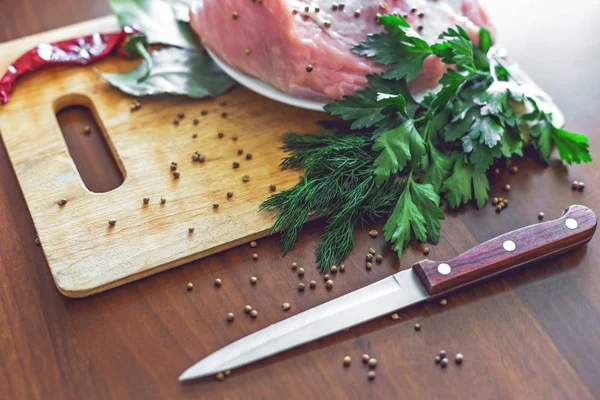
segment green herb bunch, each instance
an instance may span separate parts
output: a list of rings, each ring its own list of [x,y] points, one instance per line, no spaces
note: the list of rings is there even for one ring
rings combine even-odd
[[[553,126],[552,107],[528,85],[518,82],[495,54],[489,32],[481,29],[479,46],[475,46],[466,32],[459,25],[444,32],[435,44],[430,45],[400,16],[392,14],[378,18],[387,32],[370,35],[351,51],[388,67],[384,73],[367,77],[371,87],[328,104],[324,109],[330,114],[338,116],[344,121],[328,123],[327,129],[312,135],[290,133],[284,134],[284,150],[290,154],[281,163],[281,168],[303,168],[304,180],[295,186],[272,196],[262,204],[261,209],[275,211],[277,218],[272,231],[282,233],[282,249],[284,253],[291,249],[305,223],[312,218],[326,218],[326,228],[316,252],[317,268],[324,273],[347,257],[354,243],[355,224],[387,215],[388,219],[383,229],[385,239],[391,243],[401,259],[403,250],[414,236],[421,242],[437,242],[440,234],[440,221],[445,217],[439,205],[442,196],[453,209],[474,199],[481,208],[488,200],[489,184],[486,172],[498,160],[521,156],[524,144],[530,142],[544,160],[548,161],[555,145],[562,160],[569,164],[591,161],[587,137]],[[439,79],[440,90],[429,94],[420,103],[411,96],[406,83],[416,78],[428,56],[439,57],[443,63],[454,66]]]

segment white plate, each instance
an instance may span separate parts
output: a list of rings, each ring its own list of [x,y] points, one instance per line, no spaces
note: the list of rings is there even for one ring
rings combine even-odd
[[[309,110],[324,112],[323,108],[327,103],[320,101],[313,100],[309,98],[291,95],[280,90],[267,83],[238,70],[230,66],[218,57],[210,50],[207,47],[206,50],[215,62],[223,71],[240,84],[253,91],[263,96],[278,102],[297,107]]]

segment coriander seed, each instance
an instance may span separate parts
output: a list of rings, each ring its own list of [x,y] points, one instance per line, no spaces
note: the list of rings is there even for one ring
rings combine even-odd
[[[246,159],[247,160],[251,160],[253,157],[252,153],[247,153],[245,157]]]
[[[516,174],[519,170],[517,166],[513,166],[511,169],[511,172],[514,174]]]
[[[253,310],[250,311],[250,316],[253,318],[257,318],[258,314],[258,311],[253,309]]]
[[[245,55],[250,55],[250,51],[251,52],[249,48],[245,48],[244,51]]]
[[[372,230],[369,232],[369,236],[372,238],[376,238],[378,235],[378,231],[376,230]]]
[[[250,283],[254,285],[255,284],[256,284],[258,280],[257,281],[257,277],[253,276],[250,279]]]
[[[255,241],[251,241],[249,245],[250,245],[251,248],[256,248],[257,246],[257,242]]]
[[[242,178],[242,181],[245,183],[249,182],[250,178],[248,175],[244,175]]]
[[[366,262],[366,265],[365,266],[367,270],[371,270],[372,268],[372,263],[370,262]]]
[[[578,190],[581,191],[583,191],[585,188],[585,184],[582,180],[581,182],[580,180]]]
[[[270,188],[269,186],[271,192],[275,192],[277,189],[275,184],[270,184]]]
[[[366,260],[369,261],[371,261],[373,258],[373,254],[369,253],[366,256]]]
[[[392,313],[394,314],[390,314],[392,315],[390,316],[392,320],[398,320],[400,318],[398,314],[396,313]]]
[[[374,370],[373,372],[372,370],[368,372],[367,376],[369,380],[374,380],[376,378],[376,374]]]
[[[331,280],[327,280],[325,283],[326,289],[331,290],[333,287],[333,281]]]
[[[292,270],[296,270],[298,266],[299,265],[295,262],[294,261],[291,265]]]
[[[544,213],[543,212],[539,212],[538,215],[538,220],[543,220],[544,216]]]
[[[505,184],[504,187],[504,191],[508,192],[508,190],[509,192],[511,188],[510,184]]]
[[[439,305],[443,307],[447,305],[447,303],[448,303],[446,299],[442,299],[441,301],[440,299]]]
[[[285,311],[289,311],[291,307],[291,306],[288,302],[282,304],[282,310]]]
[[[91,128],[89,126],[85,126],[83,130],[83,131],[85,135],[89,135],[91,132]]]
[[[494,197],[492,200],[492,205],[497,205],[499,201],[498,197]]]
[[[496,206],[496,212],[499,213],[501,211],[503,207],[500,205],[500,204]]]
[[[377,366],[378,362],[378,360],[374,358],[370,358],[368,362],[368,366],[371,368],[375,368]]]
[[[310,288],[312,289],[316,288],[316,284],[317,285],[315,280],[311,280],[309,284]]]
[[[191,282],[187,284],[187,290],[189,291],[193,290],[193,282],[192,284]]]
[[[305,271],[304,268],[298,268],[298,269],[297,273],[299,277],[303,277],[305,275]]]
[[[414,330],[416,331],[420,331],[421,329],[421,325],[418,323],[417,322],[414,326]]]
[[[501,172],[499,168],[495,168],[494,171],[495,174],[500,174],[500,172]]]
[[[428,255],[430,251],[430,248],[429,247],[425,247],[423,250],[423,254],[426,255]]]
[[[216,278],[214,281],[214,286],[216,287],[220,287],[222,284],[222,280],[220,278]]]
[[[383,257],[380,253],[379,255],[377,255],[375,259],[377,263],[382,263]]]
[[[246,305],[244,308],[244,312],[247,314],[249,314],[253,309],[250,305]]]
[[[259,257],[257,253],[255,253],[252,255],[252,259],[256,261],[256,259],[257,261]]]
[[[224,374],[221,372],[220,372],[216,374],[216,379],[219,381],[223,381],[225,378]]]
[[[232,14],[232,18],[235,20],[237,20],[239,16],[238,13],[239,12],[234,11]]]
[[[305,289],[305,284],[303,282],[299,282],[301,283],[298,283],[297,287],[298,291],[303,292]]]
[[[444,350],[440,350],[438,353],[438,354],[442,359],[446,357],[447,356],[447,352]]]
[[[349,356],[345,356],[343,360],[343,365],[346,367],[350,366],[351,362],[351,357]]]
[[[231,374],[231,370],[227,370],[224,372],[225,376],[229,376]]]
[[[330,269],[330,272],[333,274],[335,274],[339,271],[338,270],[337,266],[333,265]]]
[[[230,312],[227,315],[227,321],[233,321],[235,317],[234,313]]]
[[[458,364],[462,364],[463,360],[464,360],[464,356],[460,353],[457,353],[455,357],[455,363]]]
[[[447,367],[447,366],[449,362],[447,358],[443,358],[440,363],[440,366],[443,368]]]
[[[326,281],[330,279],[330,275],[328,274],[324,274],[323,276],[323,280]]]
[[[306,71],[310,73],[311,72],[313,71],[313,66],[310,64],[308,64],[306,68]]]
[[[442,360],[441,356],[437,355],[434,359],[436,364],[440,364],[441,360]]]
[[[377,254],[376,253],[376,249],[372,247],[369,249],[369,253],[373,255]]]
[[[363,363],[367,364],[371,357],[367,354],[366,353],[361,356]]]
[[[111,226],[111,227],[116,225],[116,221],[117,223],[116,219],[112,218],[108,221],[109,226]]]
[[[344,264],[341,264],[339,267],[339,271],[343,273],[344,271],[345,273],[345,268],[346,268]]]

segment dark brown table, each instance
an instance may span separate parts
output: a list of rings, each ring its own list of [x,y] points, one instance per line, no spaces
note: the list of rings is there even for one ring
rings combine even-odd
[[[449,296],[446,308],[431,303],[400,312],[398,322],[385,317],[233,372],[224,383],[210,379],[180,386],[176,377],[190,364],[222,346],[283,318],[282,302],[292,303],[291,315],[380,279],[423,258],[420,245],[412,245],[400,264],[386,245],[384,265],[365,272],[363,257],[369,247],[384,249],[383,239],[371,240],[365,232],[382,224],[357,228],[357,243],[344,275],[336,277],[334,290],[296,291],[297,276],[288,267],[293,260],[307,269],[307,279],[319,279],[313,260],[313,250],[322,225],[317,221],[308,228],[290,256],[280,257],[277,236],[259,241],[260,261],[252,263],[250,246],[243,246],[90,298],[75,300],[63,297],[55,288],[41,249],[34,244],[35,230],[4,146],[0,144],[0,399],[189,398],[368,398],[543,398],[600,399],[600,235],[578,251]],[[493,2],[502,42],[530,74],[552,95],[567,116],[567,128],[588,134],[596,159],[600,145],[600,75],[598,69],[600,3],[593,0],[573,2]],[[498,216],[490,204],[479,211],[471,205],[446,214],[440,245],[432,246],[431,259],[446,259],[498,234],[536,222],[539,210],[553,219],[569,204],[581,203],[600,213],[599,163],[566,167],[555,159],[547,166],[532,157],[515,162],[521,171],[514,176],[505,171],[492,178],[492,194],[501,195],[501,186],[510,181],[510,206]],[[105,2],[86,0],[20,0],[0,3],[0,42],[110,13]],[[432,361],[439,349],[465,354],[465,364],[441,369]],[[375,382],[366,381],[366,368],[359,360],[363,352],[380,359]],[[62,117],[66,131],[81,118],[76,111]],[[241,312],[247,302],[261,312],[255,321]],[[585,192],[570,191],[571,180],[585,180]],[[351,368],[343,368],[341,359],[348,354],[354,359]],[[230,310],[237,314],[235,322],[227,325],[224,317]],[[211,282],[218,276],[226,283],[217,291]],[[248,276],[259,276],[259,284],[251,287]],[[419,333],[412,329],[416,321],[424,327]],[[186,283],[193,282],[194,291],[186,292]],[[97,175],[98,184],[111,179]]]

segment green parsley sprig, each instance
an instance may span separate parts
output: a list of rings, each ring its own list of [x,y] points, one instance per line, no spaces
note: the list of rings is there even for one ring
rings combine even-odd
[[[347,257],[354,243],[354,228],[357,223],[388,215],[383,234],[400,256],[412,238],[437,243],[440,233],[440,221],[445,217],[439,206],[442,196],[453,209],[472,200],[481,208],[487,201],[490,187],[486,172],[496,161],[522,155],[523,146],[529,142],[547,162],[555,145],[562,160],[569,164],[592,161],[586,136],[559,129],[552,124],[552,108],[527,85],[518,82],[495,54],[489,33],[482,28],[478,47],[460,26],[448,29],[435,44],[429,44],[400,16],[392,14],[378,18],[387,32],[370,35],[351,50],[389,68],[381,74],[367,76],[371,87],[328,104],[324,110],[343,119],[314,135],[287,133],[284,137],[284,151],[291,153],[281,163],[282,168],[304,168],[304,180],[294,187],[272,196],[262,205],[263,209],[275,211],[277,219],[272,231],[282,233],[282,248],[284,253],[291,249],[305,223],[312,218],[326,218],[326,230],[316,251],[317,267],[324,272]],[[426,58],[433,56],[452,66],[439,81],[439,88],[418,102],[410,94],[406,84],[417,77]]]

